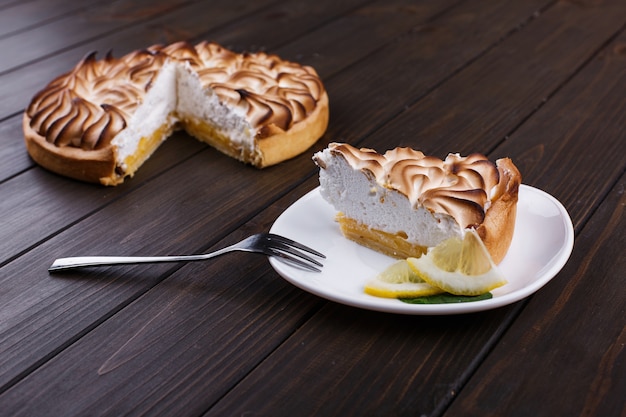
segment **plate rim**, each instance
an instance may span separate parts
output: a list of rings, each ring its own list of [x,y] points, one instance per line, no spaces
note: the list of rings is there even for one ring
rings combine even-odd
[[[558,274],[568,261],[573,250],[574,240],[574,233],[573,224],[567,210],[561,202],[553,196],[538,188],[524,184],[520,184],[521,196],[526,193],[534,193],[552,203],[557,208],[564,227],[563,244],[555,252],[554,257],[549,261],[554,263],[536,279],[519,289],[489,299],[465,303],[417,304],[405,303],[399,300],[381,298],[379,303],[376,298],[366,299],[370,302],[364,303],[363,299],[330,291],[320,291],[314,285],[308,285],[302,280],[291,275],[301,272],[275,258],[269,258],[269,262],[273,268],[283,279],[302,290],[333,302],[372,311],[409,315],[444,315],[469,313],[499,308],[521,300],[533,294],[544,286]],[[271,234],[276,230],[295,207],[306,203],[310,199],[315,198],[317,193],[322,199],[319,185],[305,194],[286,208],[275,220],[270,229]],[[346,245],[359,245],[346,239]],[[288,234],[283,233],[287,237],[294,238]]]

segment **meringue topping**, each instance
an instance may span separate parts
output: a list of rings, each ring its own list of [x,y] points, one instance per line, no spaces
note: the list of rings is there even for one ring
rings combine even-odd
[[[212,89],[222,102],[235,106],[244,114],[255,134],[261,139],[264,127],[272,125],[286,131],[296,123],[305,119],[313,111],[324,92],[324,87],[313,68],[285,61],[274,55],[264,53],[240,54],[228,50],[214,43],[204,42],[194,46],[183,41],[166,46],[156,45],[143,50],[132,52],[118,59],[109,54],[102,60],[97,60],[94,53],[88,55],[70,72],[55,79],[34,97],[26,111],[30,119],[30,127],[50,143],[60,147],[70,146],[90,150],[110,146],[112,139],[128,125],[131,116],[143,100],[164,63],[168,61],[174,61],[191,68],[197,73],[203,88]]]
[[[425,156],[422,152],[407,148],[396,148],[383,154],[367,148],[358,149],[348,144],[331,143],[328,147],[333,154],[343,156],[354,170],[359,170],[376,181],[380,186],[403,193],[415,208],[424,207],[434,213],[446,213],[452,216],[463,229],[481,224],[492,201],[498,198],[501,190],[498,186],[500,179],[499,168],[485,156],[477,153],[463,157],[458,154],[449,154],[444,161],[431,156]]]

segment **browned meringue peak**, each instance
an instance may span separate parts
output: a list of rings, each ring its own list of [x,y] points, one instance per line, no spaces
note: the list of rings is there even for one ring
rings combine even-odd
[[[353,168],[363,171],[369,171],[377,181],[384,178],[384,167],[386,160],[384,156],[379,154],[373,149],[364,148],[358,149],[350,145],[346,144],[331,143],[329,146],[330,151],[333,153],[342,155]]]
[[[66,146],[77,147],[88,150],[108,146],[113,137],[126,127],[129,116],[141,102],[157,70],[157,65],[164,61],[164,56],[147,51],[137,51],[115,60],[109,53],[103,60],[96,60],[95,53],[91,53],[78,63],[72,71],[55,79],[43,90],[34,97],[26,111],[31,120],[30,125],[37,133],[45,137],[47,141],[61,147]]]
[[[399,191],[407,196],[412,205],[425,207],[434,212],[443,212],[452,215],[463,229],[483,222],[486,211],[490,205],[490,199],[500,179],[498,168],[483,155],[475,153],[464,157],[457,154],[451,154],[444,160],[429,156],[409,148],[398,148],[388,151],[382,155],[371,149],[358,149],[346,144],[329,144],[331,151],[342,155],[354,169],[370,172],[381,186]]]
[[[44,136],[48,142],[60,147],[70,146],[89,150],[102,148],[108,146],[115,135],[126,127],[125,115],[113,106],[104,104],[99,107],[90,102],[79,97],[73,97],[69,90],[63,89],[57,96],[57,101],[32,114],[30,124],[33,129]]]
[[[203,42],[195,46],[195,54],[188,44],[178,43],[162,50],[181,60],[187,61],[198,73],[203,87],[210,86],[223,101],[240,108],[247,114],[250,123],[255,129],[272,124],[284,130],[289,129],[293,124],[305,119],[315,108],[324,90],[320,80],[313,68],[281,60],[278,56],[267,54],[263,52],[255,53],[236,54],[214,43]]]

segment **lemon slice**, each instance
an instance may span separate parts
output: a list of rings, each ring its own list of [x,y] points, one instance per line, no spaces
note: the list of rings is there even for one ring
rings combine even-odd
[[[387,298],[412,298],[438,294],[444,291],[427,283],[411,268],[406,260],[401,260],[394,263],[375,277],[366,283],[364,291],[368,294],[375,296]]]
[[[507,282],[494,263],[489,253],[475,230],[469,228],[462,239],[458,238],[451,238],[428,250],[427,254],[417,258],[409,258],[407,262],[417,275],[430,284],[454,295],[478,295],[483,294],[503,285]]]

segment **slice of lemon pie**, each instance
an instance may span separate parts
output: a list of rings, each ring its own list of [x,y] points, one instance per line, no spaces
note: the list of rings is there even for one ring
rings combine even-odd
[[[319,168],[320,193],[338,212],[337,218],[342,232],[347,238],[367,247],[397,258],[419,257],[429,249],[452,237],[463,238],[465,229],[475,229],[495,263],[499,263],[507,253],[514,231],[519,186],[521,182],[521,175],[510,159],[506,158],[491,162],[484,155],[472,154],[464,157],[457,154],[450,154],[443,160],[409,148],[396,148],[381,154],[371,149],[358,149],[346,143],[332,143],[325,149],[312,157]]]

